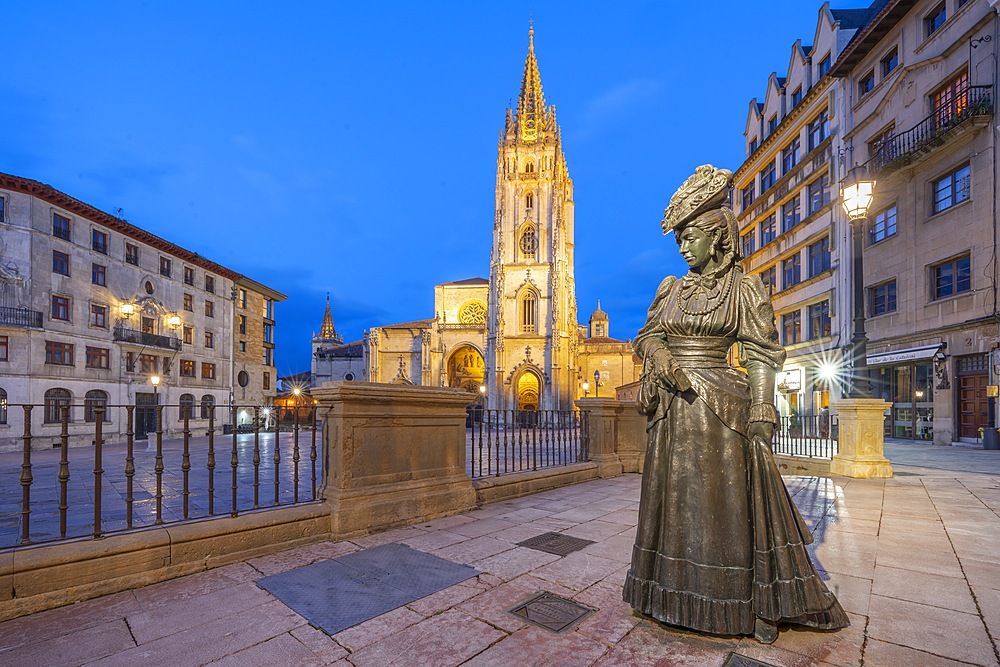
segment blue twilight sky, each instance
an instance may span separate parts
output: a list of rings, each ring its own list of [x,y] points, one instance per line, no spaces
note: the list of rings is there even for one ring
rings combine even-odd
[[[660,278],[683,270],[672,239],[661,236],[658,224],[671,193],[702,162],[735,170],[744,158],[743,132],[750,98],[763,98],[769,73],[785,74],[795,38],[812,44],[820,3],[799,0],[690,2],[638,1],[285,2],[72,2],[8,0],[4,3],[0,171],[40,180],[107,212],[121,208],[128,221],[289,295],[277,308],[278,374],[309,370],[311,336],[319,328],[328,291],[337,328],[349,342],[371,326],[434,317],[433,284],[488,275],[498,138],[506,106],[517,100],[527,46],[528,18],[534,18],[536,50],[546,101],[556,104],[570,173],[575,182],[577,300],[583,323],[600,300],[611,319],[611,335],[625,340],[635,335]],[[868,1],[842,0],[836,8],[865,7]]]

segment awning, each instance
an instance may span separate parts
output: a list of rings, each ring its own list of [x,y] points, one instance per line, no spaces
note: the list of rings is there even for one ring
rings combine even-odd
[[[872,355],[867,355],[867,365],[881,365],[899,362],[917,360],[923,360],[932,358],[937,352],[943,348],[944,343],[936,344],[899,350],[895,351]]]

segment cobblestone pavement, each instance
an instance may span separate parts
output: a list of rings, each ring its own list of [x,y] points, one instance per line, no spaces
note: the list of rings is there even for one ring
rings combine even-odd
[[[1000,634],[1000,452],[912,444],[886,443],[898,476],[889,480],[801,477],[785,478],[795,501],[815,532],[816,543],[810,547],[818,567],[851,616],[851,627],[832,633],[784,627],[775,645],[763,646],[748,638],[712,637],[670,628],[635,617],[620,596],[635,530],[640,477],[635,475],[589,482],[490,505],[468,513],[342,542],[321,542],[170,581],[0,623],[0,664],[5,665],[317,665],[359,666],[376,665],[723,665],[734,652],[774,665],[997,665]],[[474,565],[483,574],[329,637],[253,583],[261,577],[372,546],[397,541],[450,560]],[[599,609],[574,629],[559,636],[527,624],[505,611],[541,589]],[[562,557],[516,546],[517,542],[551,530],[595,541],[591,546]]]

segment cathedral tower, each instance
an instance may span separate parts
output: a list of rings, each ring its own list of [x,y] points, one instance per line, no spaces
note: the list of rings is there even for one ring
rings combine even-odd
[[[545,104],[533,42],[533,29],[529,29],[528,53],[516,109],[508,108],[498,147],[494,232],[491,257],[486,372],[489,409],[572,409],[577,378],[576,359],[578,339],[574,273],[573,188],[562,149],[555,106]]]

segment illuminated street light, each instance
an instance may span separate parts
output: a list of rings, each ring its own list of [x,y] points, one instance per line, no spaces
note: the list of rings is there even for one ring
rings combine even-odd
[[[875,181],[868,177],[867,167],[855,166],[846,174],[841,189],[842,205],[851,222],[852,229],[854,324],[854,331],[852,337],[852,381],[849,396],[853,398],[871,398],[871,391],[867,363],[867,339],[865,329],[863,243],[863,235],[867,220],[868,210],[873,200]]]

